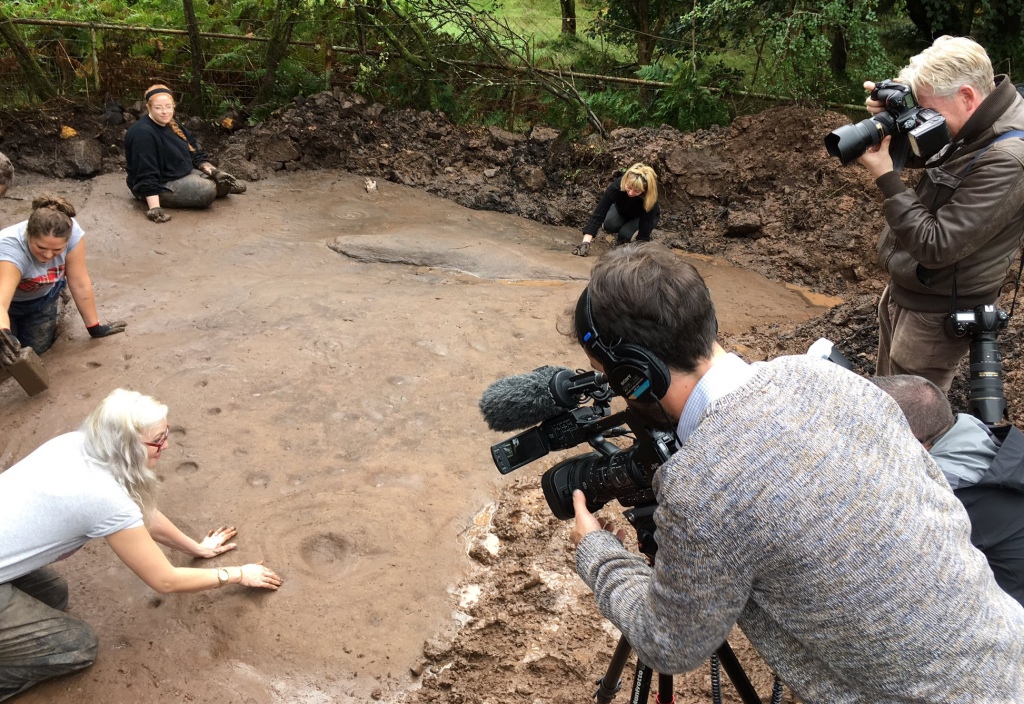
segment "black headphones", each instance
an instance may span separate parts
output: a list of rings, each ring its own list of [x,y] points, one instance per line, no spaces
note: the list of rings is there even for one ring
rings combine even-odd
[[[579,339],[591,356],[602,364],[612,390],[627,399],[648,403],[658,402],[666,395],[671,381],[671,374],[666,364],[650,351],[641,346],[618,341],[610,345],[603,342],[593,322],[588,286],[581,295],[575,308],[575,327]]]

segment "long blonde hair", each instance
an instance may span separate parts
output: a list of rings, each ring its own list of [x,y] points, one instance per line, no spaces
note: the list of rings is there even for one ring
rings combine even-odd
[[[155,508],[156,475],[146,466],[148,454],[141,435],[167,418],[167,407],[149,396],[125,389],[115,389],[92,411],[82,424],[81,429],[85,436],[84,450],[87,456],[93,463],[109,472],[146,516]]]
[[[644,210],[649,213],[658,200],[657,178],[656,174],[652,168],[642,163],[635,163],[625,171],[620,182],[620,190],[626,191],[628,189],[637,190],[644,193]]]

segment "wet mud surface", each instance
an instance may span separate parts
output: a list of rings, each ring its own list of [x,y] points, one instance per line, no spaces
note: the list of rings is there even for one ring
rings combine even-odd
[[[51,390],[29,399],[12,379],[0,386],[0,463],[7,468],[51,436],[73,429],[109,389],[124,385],[153,395],[170,405],[171,444],[158,465],[161,509],[193,536],[223,522],[239,527],[238,550],[208,563],[223,565],[263,559],[286,579],[279,593],[259,593],[232,588],[192,595],[160,596],[149,590],[98,540],[58,565],[72,586],[71,612],[97,627],[102,643],[99,662],[85,673],[39,686],[22,697],[23,702],[294,701],[361,701],[425,696],[405,692],[435,671],[452,672],[425,643],[453,638],[460,618],[477,634],[479,606],[462,605],[465,578],[482,587],[482,601],[502,597],[509,585],[500,568],[467,556],[480,535],[473,518],[495,501],[508,520],[502,479],[491,463],[488,446],[502,437],[486,429],[475,404],[492,380],[547,364],[583,365],[582,354],[555,326],[581,290],[593,261],[565,254],[576,232],[497,213],[473,211],[409,187],[384,182],[370,195],[359,178],[339,171],[274,175],[203,213],[177,211],[167,225],[150,224],[114,173],[79,182],[24,175],[0,208],[5,223],[26,218],[31,195],[46,190],[61,192],[78,207],[101,317],[129,321],[125,334],[91,341],[73,311],[63,319],[61,337],[43,359],[51,376]],[[537,587],[520,592],[533,605],[570,601],[581,633],[562,642],[573,627],[550,631],[550,647],[601,655],[601,620],[569,571],[568,526],[531,507],[549,537],[499,548],[527,577],[542,564],[562,573],[556,593]],[[799,292],[718,260],[694,259],[719,297],[723,329],[736,333],[772,320],[807,321],[824,311]],[[493,662],[514,665],[527,655],[511,642],[493,642]],[[554,660],[540,658],[514,686],[549,689],[531,673]],[[537,489],[532,466],[522,490]],[[532,569],[521,555],[536,548]]]
[[[274,115],[263,125],[231,132],[197,120],[189,123],[224,167],[251,180],[248,194],[217,202],[209,213],[175,212],[171,223],[153,226],[125,190],[119,146],[124,127],[99,123],[96,111],[72,107],[45,117],[0,114],[1,146],[20,169],[11,197],[0,202],[5,225],[26,218],[31,197],[46,189],[62,193],[79,206],[101,317],[129,321],[126,334],[93,342],[73,312],[45,362],[52,376],[51,391],[29,400],[11,380],[0,386],[0,468],[8,467],[51,436],[73,429],[110,388],[129,385],[169,404],[172,444],[161,462],[161,508],[192,535],[226,522],[239,526],[238,551],[210,562],[215,565],[264,559],[287,580],[276,595],[231,589],[160,598],[133,576],[101,542],[92,544],[58,566],[72,584],[72,612],[93,624],[101,636],[100,660],[90,671],[38,687],[19,702],[487,702],[497,704],[587,701],[618,637],[574,572],[567,524],[553,519],[538,488],[541,473],[573,452],[557,453],[502,479],[491,463],[488,447],[505,436],[486,430],[475,404],[491,381],[547,364],[584,366],[582,353],[556,329],[608,241],[599,241],[587,260],[568,255],[591,208],[617,169],[643,159],[661,175],[663,220],[654,237],[697,264],[712,289],[726,347],[752,360],[803,352],[818,336],[832,338],[863,374],[873,373],[877,334],[874,305],[885,281],[874,262],[874,243],[881,220],[877,193],[861,168],[840,168],[823,153],[820,137],[847,118],[792,108],[770,110],[719,129],[684,135],[670,129],[617,130],[609,141],[568,142],[552,130],[537,128],[527,135],[453,125],[441,114],[388,110],[339,92],[311,97]],[[1011,416],[1021,389],[1017,322],[1001,336]],[[705,668],[676,679],[677,702],[709,701],[710,677]],[[770,693],[771,676],[737,632],[732,641],[763,699]],[[966,364],[951,392],[955,407],[966,408]],[[61,140],[61,126],[72,126],[77,136]],[[367,193],[364,178],[377,180],[377,193]]]

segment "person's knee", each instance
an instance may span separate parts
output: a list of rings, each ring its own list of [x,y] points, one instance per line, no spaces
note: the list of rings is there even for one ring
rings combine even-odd
[[[54,317],[38,318],[29,323],[23,322],[19,325],[15,334],[22,347],[31,347],[36,354],[40,355],[47,351],[55,342],[57,329],[57,319]]]
[[[60,661],[66,669],[65,674],[80,671],[93,665],[97,657],[99,640],[96,632],[89,624],[74,618],[68,626],[65,642],[66,646],[61,653]]]
[[[195,174],[191,174],[168,185],[172,189],[170,193],[161,194],[161,205],[165,207],[192,209],[204,209],[212,205],[217,196],[217,188],[215,182]]]

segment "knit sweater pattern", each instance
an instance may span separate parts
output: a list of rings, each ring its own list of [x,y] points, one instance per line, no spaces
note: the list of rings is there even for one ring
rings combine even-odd
[[[970,520],[933,460],[913,436],[896,402],[869,382],[835,365],[806,357],[786,357],[757,365],[754,377],[736,391],[708,405],[695,432],[655,476],[658,551],[653,569],[604,530],[587,534],[575,552],[578,573],[594,591],[600,611],[620,629],[643,661],[664,674],[694,670],[723,642],[736,622],[782,680],[805,702],[851,703],[886,702],[1024,702],[1024,608],[998,588],[983,555],[970,545]]]

